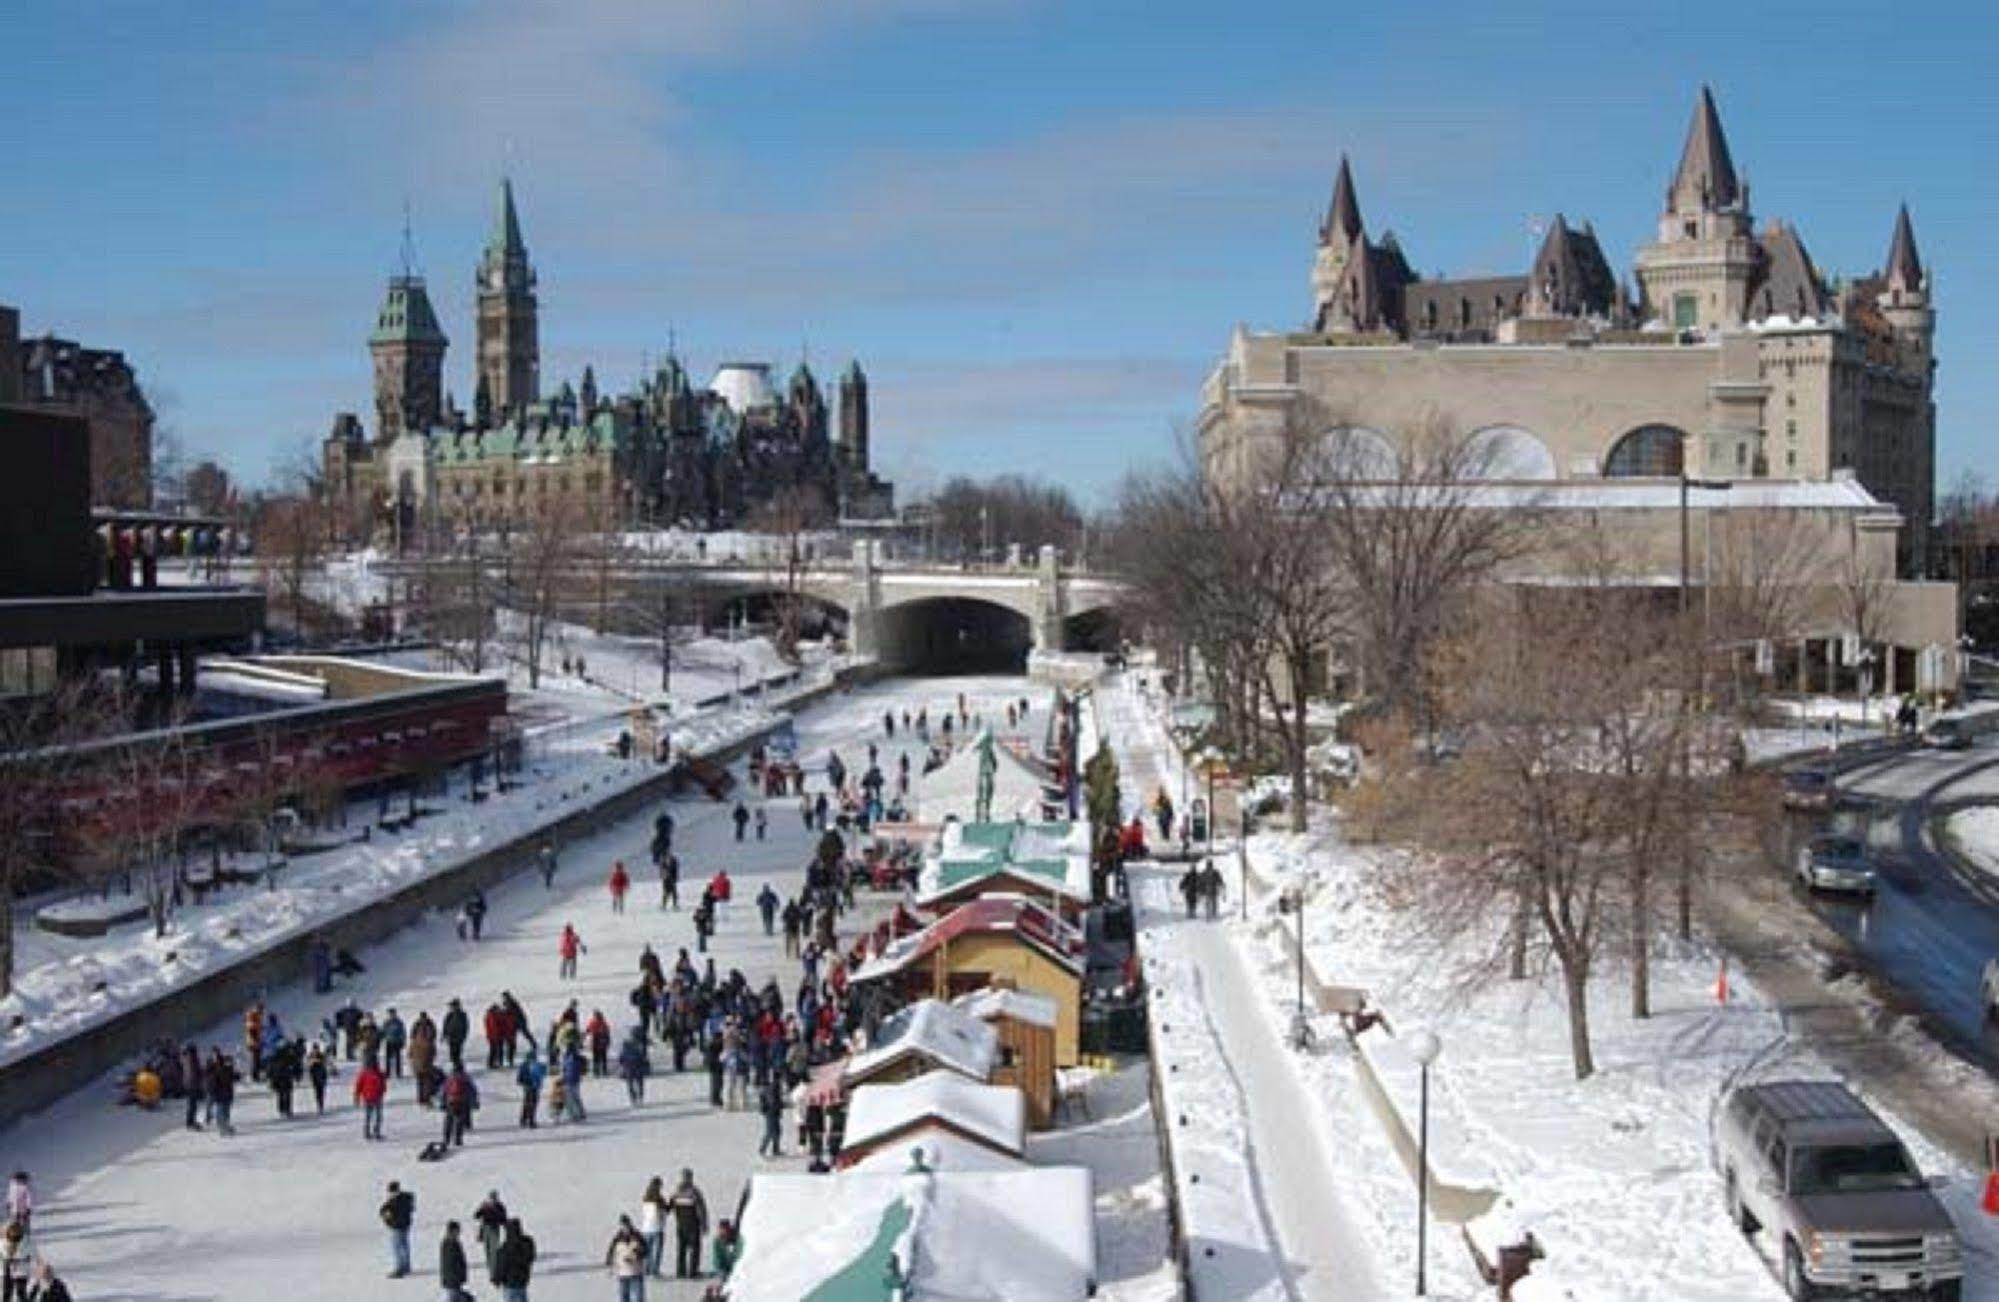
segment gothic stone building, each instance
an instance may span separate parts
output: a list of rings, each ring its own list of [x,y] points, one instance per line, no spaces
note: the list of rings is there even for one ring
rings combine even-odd
[[[1493,442],[1508,478],[1548,481],[1677,476],[1814,481],[1851,477],[1900,512],[1899,568],[1918,571],[1934,509],[1933,307],[1906,208],[1896,216],[1882,270],[1833,283],[1815,266],[1795,225],[1753,222],[1747,185],[1735,170],[1711,94],[1702,88],[1653,240],[1637,252],[1635,292],[1615,276],[1594,228],[1556,216],[1525,274],[1430,281],[1417,276],[1394,234],[1369,235],[1350,168],[1343,158],[1312,268],[1313,315],[1303,332],[1237,333],[1205,389],[1201,428],[1208,464],[1226,472],[1256,435],[1296,419],[1329,419],[1393,443],[1400,434],[1436,424]]]
[[[351,412],[338,415],[323,450],[325,481],[341,517],[356,538],[385,529],[407,542],[420,515],[454,528],[503,529],[533,513],[557,508],[585,528],[644,525],[716,528],[744,522],[763,504],[788,491],[819,507],[827,518],[877,518],[892,513],[892,488],[869,470],[868,381],[856,361],[838,381],[834,408],[810,368],[801,362],[778,393],[766,362],[728,362],[705,387],[697,387],[673,352],[630,393],[600,393],[593,367],[546,399],[541,394],[537,287],[510,184],[502,181],[497,221],[477,270],[476,396],[469,416],[457,410],[443,387],[447,342],[422,279],[406,269],[391,279],[369,343],[374,368],[375,430],[372,438]]]
[[[131,365],[121,352],[89,348],[53,335],[22,339],[17,310],[0,304],[0,403],[14,403],[81,416],[89,427],[92,504],[102,507],[144,510],[152,505],[152,445],[155,417]]]

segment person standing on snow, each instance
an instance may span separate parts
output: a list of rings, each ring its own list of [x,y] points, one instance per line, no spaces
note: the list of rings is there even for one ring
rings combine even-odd
[[[645,1302],[646,1249],[644,1242],[629,1216],[620,1215],[618,1227],[607,1249],[605,1263],[617,1283],[619,1302]]]
[[[691,1169],[683,1168],[678,1184],[667,1200],[667,1206],[673,1217],[676,1243],[676,1277],[683,1279],[697,1278],[700,1274],[700,1256],[701,1240],[708,1228],[708,1214],[704,1196],[695,1185]]]
[[[551,889],[557,866],[556,852],[552,841],[544,841],[538,853],[538,865],[545,889]]]
[[[460,1063],[454,1066],[444,1083],[441,1094],[444,1117],[442,1142],[445,1147],[462,1146],[464,1137],[472,1124],[472,1114],[478,1105],[477,1087]]]
[[[622,860],[617,860],[614,865],[607,882],[613,913],[623,914],[626,894],[630,886],[630,877],[626,870]]]
[[[446,1046],[450,1064],[454,1071],[462,1068],[464,1045],[469,1037],[470,1027],[469,1019],[459,999],[454,998],[449,1001],[447,1011],[441,1023],[441,1034]]]
[[[765,808],[760,805],[754,813],[754,828],[757,841],[761,842],[765,840],[768,826],[767,814]]]
[[[439,1280],[444,1302],[471,1302],[471,1296],[465,1289],[469,1276],[468,1265],[460,1237],[460,1225],[456,1220],[447,1221],[439,1249]]]
[[[740,799],[736,804],[731,815],[735,831],[735,841],[742,842],[745,838],[745,833],[751,817],[746,805]]]
[[[316,1114],[324,1114],[326,1090],[329,1073],[329,1068],[324,1051],[316,1042],[307,1053],[306,1074],[314,1097]]]
[[[650,1070],[649,1058],[645,1037],[641,1031],[635,1029],[626,1038],[620,1050],[618,1061],[619,1072],[627,1087],[629,1100],[634,1107],[643,1103],[646,1078]]]
[[[559,942],[559,954],[560,958],[559,975],[561,979],[568,980],[575,979],[577,972],[577,959],[580,954],[588,951],[571,924],[565,923]]]
[[[7,1220],[21,1225],[24,1234],[30,1230],[35,1203],[29,1172],[17,1169],[12,1175],[7,1186],[6,1201]]]
[[[521,1104],[518,1124],[520,1128],[537,1128],[536,1114],[542,1087],[548,1071],[538,1057],[535,1049],[530,1046],[516,1073],[515,1079],[521,1090]]]
[[[759,1156],[781,1157],[781,1136],[785,1097],[779,1073],[770,1073],[759,1090],[759,1107],[764,1123],[763,1136],[759,1146]]]
[[[481,1246],[484,1266],[490,1282],[498,1284],[498,1253],[504,1237],[506,1224],[509,1218],[507,1210],[496,1190],[491,1190],[475,1211],[476,1235]]]
[[[669,1215],[663,1183],[660,1177],[654,1176],[649,1181],[642,1196],[639,1212],[639,1230],[646,1247],[647,1273],[655,1278],[662,1277],[665,1231],[665,1225]]]
[[[424,1107],[429,1107],[435,1088],[434,1077],[437,1041],[437,1027],[425,1011],[420,1011],[410,1028],[408,1044],[411,1074],[414,1079],[418,1105]]]
[[[766,881],[758,894],[756,902],[766,937],[774,934],[775,923],[780,902],[779,897],[770,883]]]
[[[502,1302],[528,1302],[528,1287],[536,1254],[535,1240],[526,1234],[519,1219],[508,1220],[505,1237],[496,1256],[494,1280],[501,1288]]]
[[[380,1027],[379,1042],[382,1050],[384,1075],[399,1078],[403,1073],[404,1048],[408,1041],[408,1030],[394,1008],[390,1008]]]
[[[365,1140],[382,1140],[383,1107],[387,1086],[387,1079],[379,1066],[370,1060],[365,1062],[357,1074],[353,1092],[354,1100],[363,1109],[363,1135]]]
[[[234,1135],[231,1113],[238,1073],[234,1062],[218,1047],[213,1049],[206,1072],[205,1083],[209,1111],[220,1134],[226,1137]]]
[[[198,1118],[200,1106],[205,1096],[203,1063],[197,1045],[190,1041],[181,1051],[181,1070],[186,1102],[184,1127],[191,1131],[198,1131],[202,1128]]]
[[[387,1186],[387,1196],[378,1213],[389,1234],[392,1269],[389,1278],[403,1278],[410,1274],[410,1250],[409,1235],[413,1220],[415,1201],[414,1194],[401,1188],[398,1182],[390,1181]]]

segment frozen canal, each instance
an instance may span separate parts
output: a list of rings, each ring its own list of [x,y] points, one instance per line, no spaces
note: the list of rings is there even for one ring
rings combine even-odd
[[[465,1226],[476,1296],[489,1297],[470,1218],[487,1191],[496,1189],[539,1246],[531,1297],[553,1301],[616,1296],[602,1259],[619,1213],[635,1213],[646,1180],[692,1167],[715,1218],[731,1215],[753,1169],[803,1167],[797,1156],[759,1163],[757,1114],[711,1111],[703,1072],[672,1076],[670,1054],[657,1047],[645,1105],[631,1108],[615,1078],[586,1081],[587,1124],[517,1130],[518,1092],[507,1072],[485,1072],[479,1015],[504,988],[522,1000],[538,1037],[571,997],[585,1018],[600,1007],[622,1039],[642,947],[650,943],[668,964],[694,941],[689,911],[662,912],[648,854],[651,808],[595,838],[566,847],[553,892],[530,873],[493,891],[483,941],[464,945],[441,915],[361,955],[369,971],[328,998],[314,997],[303,981],[270,994],[288,1031],[314,1027],[350,993],[365,1007],[441,1018],[447,999],[461,998],[475,1026],[466,1051],[484,1102],[467,1145],[444,1164],[418,1164],[416,1152],[440,1132],[440,1116],[417,1109],[408,1079],[392,1083],[384,1144],[364,1144],[349,1071],[330,1083],[327,1114],[313,1117],[307,1089],[300,1118],[281,1121],[265,1088],[246,1082],[235,1103],[236,1137],[182,1131],[178,1103],[151,1114],[115,1105],[110,1079],[84,1081],[60,1106],[0,1133],[0,1166],[31,1170],[40,1195],[34,1242],[82,1299],[148,1302],[267,1298],[339,1300],[436,1297],[437,1244],[447,1218]],[[790,1003],[800,971],[763,932],[751,900],[767,878],[787,897],[798,888],[811,844],[793,798],[770,803],[768,841],[734,843],[729,803],[674,801],[684,898],[690,903],[713,870],[727,866],[737,885],[714,946],[719,971],[738,966],[755,986],[775,974]],[[928,705],[934,722],[962,690],[987,720],[1003,724],[1003,701],[1031,695],[1035,736],[1047,722],[1046,693],[1017,678],[910,680],[831,699],[799,720],[800,757],[813,770],[836,748],[853,772],[865,769],[867,741],[883,745],[882,767],[892,784],[897,743],[882,739],[882,711]],[[416,1193],[415,1276],[392,1284],[377,1208],[392,1178]],[[557,936],[572,921],[588,946],[577,981],[558,981]],[[612,915],[604,879],[621,857],[636,881],[625,915]],[[241,1051],[240,1019],[200,1030],[200,1043]],[[701,1285],[651,1284],[649,1298],[698,1298]]]

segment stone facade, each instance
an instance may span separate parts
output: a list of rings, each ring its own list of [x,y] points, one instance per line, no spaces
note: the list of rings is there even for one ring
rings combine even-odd
[[[89,348],[53,335],[22,339],[17,310],[0,304],[0,403],[15,403],[81,416],[89,428],[92,504],[131,510],[152,506],[152,446],[155,416],[131,365],[121,352]]]
[[[1552,480],[1691,474],[1718,478],[1823,481],[1847,471],[1903,517],[1897,562],[1904,573],[1919,572],[1934,508],[1934,309],[1906,210],[1897,217],[1884,270],[1837,284],[1816,269],[1795,227],[1778,222],[1756,229],[1710,94],[1702,89],[1653,241],[1637,254],[1635,291],[1615,278],[1593,227],[1556,216],[1529,271],[1522,275],[1424,281],[1416,276],[1394,235],[1368,236],[1349,165],[1343,159],[1311,272],[1314,309],[1308,330],[1296,333],[1237,333],[1204,389],[1200,428],[1205,461],[1216,473],[1239,474],[1256,439],[1306,420],[1373,431],[1390,444],[1420,427],[1503,440],[1508,477]]]
[[[742,523],[761,505],[785,494],[815,506],[824,518],[882,518],[893,514],[893,489],[870,471],[868,382],[857,361],[844,370],[833,403],[803,361],[778,392],[765,362],[725,363],[706,387],[696,385],[671,349],[652,374],[623,395],[601,393],[592,367],[547,398],[541,397],[537,287],[511,185],[503,181],[498,216],[478,269],[475,399],[470,417],[458,411],[443,387],[443,364],[448,345],[422,280],[406,266],[391,280],[369,344],[374,363],[376,423],[372,437],[353,413],[339,413],[322,447],[324,482],[345,530],[356,539],[375,535],[406,544],[428,523],[455,529],[509,529],[534,514],[556,510],[583,529],[646,525],[718,528]]]

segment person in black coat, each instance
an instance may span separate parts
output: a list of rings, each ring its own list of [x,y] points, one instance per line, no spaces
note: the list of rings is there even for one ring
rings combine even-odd
[[[469,1035],[469,1018],[458,999],[453,998],[449,1003],[448,1010],[441,1023],[441,1035],[446,1044],[450,1062],[454,1069],[462,1066],[464,1045]]]
[[[200,1107],[206,1096],[204,1065],[197,1045],[191,1042],[181,1050],[181,1071],[185,1092],[185,1129],[199,1131],[202,1127],[198,1119]]]
[[[447,1222],[439,1250],[439,1282],[445,1298],[452,1302],[470,1302],[470,1296],[465,1289],[468,1279],[468,1265],[460,1237],[460,1225],[456,1220]]]
[[[526,1234],[518,1218],[507,1221],[505,1237],[495,1258],[494,1281],[502,1290],[504,1302],[527,1302],[527,1291],[536,1257],[536,1245],[534,1239]]]

